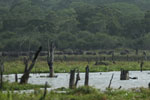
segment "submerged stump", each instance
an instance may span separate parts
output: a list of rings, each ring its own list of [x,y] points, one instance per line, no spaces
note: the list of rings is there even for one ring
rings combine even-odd
[[[120,80],[129,80],[129,71],[127,70],[121,69]]]
[[[69,88],[72,89],[73,88],[75,84],[74,85],[75,77],[75,69],[70,71],[70,75]]]

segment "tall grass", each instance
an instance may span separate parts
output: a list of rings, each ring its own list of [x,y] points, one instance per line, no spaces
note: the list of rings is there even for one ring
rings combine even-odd
[[[47,93],[45,100],[150,100],[150,90],[145,88],[139,88],[132,90],[108,90],[104,92],[102,92],[91,87],[79,87],[79,88],[72,90],[66,90],[69,92],[65,93],[57,93],[53,91]],[[38,91],[40,92],[26,93],[22,94],[11,92],[5,92],[7,93],[0,92],[0,100],[39,100],[43,94],[43,91]]]

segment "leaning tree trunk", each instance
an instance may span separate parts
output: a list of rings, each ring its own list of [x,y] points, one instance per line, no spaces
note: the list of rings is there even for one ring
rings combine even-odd
[[[39,47],[38,51],[36,52],[31,64],[27,70],[26,68],[26,70],[21,78],[20,84],[24,84],[28,82],[29,76],[30,73],[35,64],[37,58],[39,54],[42,49],[42,47]]]
[[[47,60],[49,67],[49,71],[50,69],[49,73],[50,75],[48,76],[53,77],[54,77],[54,70],[53,66],[54,58],[54,43],[52,41],[49,49],[49,41],[48,43],[48,55]]]

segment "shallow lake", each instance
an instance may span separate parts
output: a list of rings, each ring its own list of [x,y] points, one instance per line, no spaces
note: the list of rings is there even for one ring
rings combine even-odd
[[[116,71],[112,72],[101,72],[89,73],[89,85],[99,89],[104,90],[108,87],[112,74],[114,73],[114,77],[112,81],[111,87],[116,89],[120,87],[121,85],[122,89],[127,89],[139,87],[148,87],[148,83],[150,82],[150,71],[142,71],[144,72],[136,71],[130,71],[129,74],[130,77],[138,77],[138,79],[120,80],[120,72]],[[49,82],[47,83],[52,86],[52,89],[63,87],[67,87],[69,86],[69,82],[70,74],[68,73],[54,73],[59,76],[56,78],[51,78],[45,77],[49,75],[48,73],[41,73],[39,74],[30,74],[31,78],[30,76],[28,83],[35,84],[45,84],[45,82]],[[9,82],[14,82],[15,80],[15,75],[13,74],[9,74],[11,75],[4,75],[4,79],[7,80],[11,81]],[[83,86],[84,84],[85,73],[80,73],[80,76],[81,80],[79,80],[78,85],[79,86]],[[23,74],[18,74],[18,78],[20,78],[22,75]]]

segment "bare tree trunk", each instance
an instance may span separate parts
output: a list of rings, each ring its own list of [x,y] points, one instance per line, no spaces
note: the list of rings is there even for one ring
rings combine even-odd
[[[24,57],[24,66],[25,64],[24,74],[26,72],[28,68],[29,58]]]
[[[86,69],[85,76],[85,86],[88,86],[89,78],[89,67],[88,64],[86,68],[85,71]]]
[[[70,76],[69,87],[71,90],[74,86],[75,76],[75,69],[70,71]]]
[[[55,43],[51,42],[51,47],[49,49],[49,41],[48,44],[48,55],[47,60],[49,67],[50,73],[49,71],[50,76],[49,74],[50,77],[54,77],[54,70],[53,66],[54,58],[54,44]]]
[[[28,82],[30,71],[31,73],[32,68],[33,68],[37,58],[39,54],[42,49],[42,47],[39,47],[38,51],[36,52],[31,64],[27,70],[26,71],[21,78],[20,84],[24,84]]]

